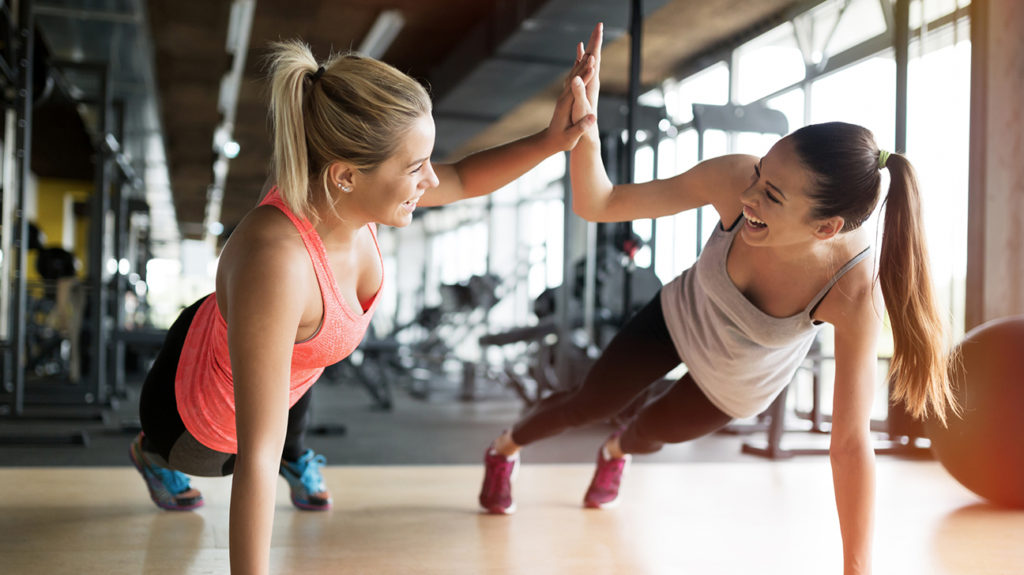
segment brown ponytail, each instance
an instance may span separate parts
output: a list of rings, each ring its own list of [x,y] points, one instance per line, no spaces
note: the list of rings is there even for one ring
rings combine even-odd
[[[890,369],[891,400],[904,402],[908,413],[917,418],[933,415],[945,424],[948,407],[955,415],[959,410],[948,374],[950,357],[947,324],[936,303],[921,215],[920,197],[915,171],[904,156],[893,153],[885,163],[890,173],[890,184],[885,204],[885,214],[879,266],[879,279],[894,338],[894,352]]]
[[[906,158],[898,154],[885,155],[879,149],[870,130],[854,124],[831,122],[803,127],[790,135],[802,164],[816,176],[809,194],[814,204],[812,218],[843,217],[844,223],[843,233],[856,229],[871,215],[879,199],[882,165],[890,170],[890,181],[880,254],[879,279],[894,338],[894,352],[890,370],[891,400],[904,402],[908,412],[918,419],[932,414],[945,424],[948,410],[959,413],[947,370],[950,358],[947,324],[936,303],[921,215],[920,196],[914,170]]]

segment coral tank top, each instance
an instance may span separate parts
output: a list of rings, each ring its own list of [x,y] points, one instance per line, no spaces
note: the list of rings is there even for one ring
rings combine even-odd
[[[223,453],[237,453],[233,384],[227,336],[227,324],[219,310],[215,295],[210,293],[201,304],[188,330],[175,375],[175,391],[179,413],[188,431],[204,446]],[[322,239],[307,219],[298,217],[290,211],[281,198],[277,189],[273,188],[259,205],[273,205],[282,211],[298,229],[312,262],[323,301],[323,315],[320,327],[312,337],[295,344],[292,352],[289,389],[289,407],[295,404],[317,380],[325,368],[347,357],[361,342],[377,304],[381,288],[366,302],[361,302],[362,314],[354,312],[343,298],[330,268]],[[368,224],[380,259],[380,251],[374,224]]]

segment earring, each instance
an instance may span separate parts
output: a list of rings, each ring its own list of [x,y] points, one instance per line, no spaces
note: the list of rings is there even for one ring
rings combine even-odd
[[[344,192],[350,192],[352,188],[339,182],[337,185]]]

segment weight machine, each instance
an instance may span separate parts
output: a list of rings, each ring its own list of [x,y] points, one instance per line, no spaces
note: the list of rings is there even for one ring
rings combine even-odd
[[[0,262],[0,338],[3,385],[0,391],[0,417],[21,420],[105,421],[109,409],[126,396],[123,373],[125,338],[121,337],[125,292],[124,277],[106,271],[108,257],[116,262],[126,257],[125,239],[130,211],[129,188],[141,189],[141,182],[121,148],[123,129],[123,104],[114,100],[111,69],[105,63],[52,60],[37,33],[30,0],[0,1],[0,32],[3,36],[3,53],[0,59],[0,83],[5,107],[2,174],[3,200],[0,216],[0,251],[4,256]],[[87,137],[94,157],[93,194],[87,209],[89,224],[87,278],[79,293],[84,295],[85,304],[79,308],[80,329],[72,339],[83,347],[72,351],[82,360],[80,370],[72,366],[51,374],[59,377],[26,379],[36,373],[33,354],[43,348],[30,345],[30,337],[42,337],[30,320],[33,302],[27,279],[28,245],[27,183],[30,179],[35,108],[57,102],[66,110],[84,106],[94,111],[95,127]],[[21,444],[88,444],[88,436],[83,430],[61,435],[5,435],[0,441]],[[95,88],[89,95],[72,97],[65,73],[89,78]],[[52,287],[46,279],[38,291],[46,297]],[[114,230],[108,224],[108,214],[113,216]]]

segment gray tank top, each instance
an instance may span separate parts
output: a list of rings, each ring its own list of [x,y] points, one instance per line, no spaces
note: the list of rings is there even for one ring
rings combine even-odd
[[[727,255],[740,227],[739,220],[727,231],[718,223],[696,263],[662,289],[661,298],[666,325],[680,356],[694,380],[713,404],[725,413],[736,418],[747,418],[762,412],[791,380],[802,362],[820,329],[820,323],[812,319],[813,312],[828,292],[845,273],[870,254],[870,246],[855,256],[840,269],[800,313],[784,318],[777,318],[764,313],[749,301],[732,282],[726,267]]]

